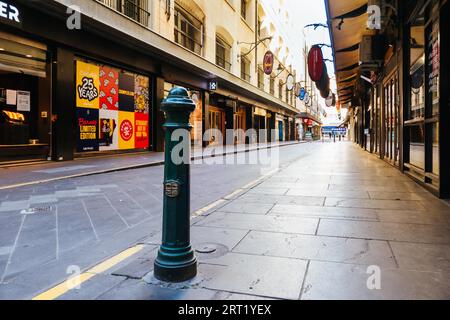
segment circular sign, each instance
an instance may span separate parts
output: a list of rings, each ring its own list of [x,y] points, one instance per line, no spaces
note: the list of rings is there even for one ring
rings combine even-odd
[[[324,68],[324,63],[322,51],[320,47],[316,45],[314,46],[313,46],[309,52],[308,57],[308,68],[309,74],[311,79],[315,82],[319,81],[322,77],[323,72]]]
[[[302,87],[301,89],[300,87],[299,97],[301,101],[305,100],[305,98],[307,94],[306,89]]]
[[[286,80],[286,87],[288,91],[292,91],[294,88],[295,83],[295,79],[294,79],[293,75],[289,74]]]
[[[133,136],[133,127],[132,123],[128,120],[125,120],[121,123],[120,128],[120,132],[121,138],[125,141],[130,141]]]
[[[335,105],[336,101],[336,97],[334,93],[332,93],[325,101],[327,107],[333,107],[331,106]]]
[[[274,55],[271,51],[267,51],[265,55],[264,54],[263,67],[264,73],[267,75],[271,75],[273,71],[274,63]]]

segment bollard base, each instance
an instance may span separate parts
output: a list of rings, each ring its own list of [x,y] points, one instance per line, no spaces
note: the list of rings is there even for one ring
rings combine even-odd
[[[195,259],[188,264],[184,265],[165,265],[155,260],[154,269],[154,277],[161,281],[175,283],[187,281],[193,279],[197,274],[197,260]]]

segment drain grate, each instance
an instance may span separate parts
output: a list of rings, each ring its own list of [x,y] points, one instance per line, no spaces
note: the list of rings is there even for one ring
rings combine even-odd
[[[45,206],[43,207],[34,207],[26,209],[21,211],[20,214],[25,215],[42,214],[49,213],[53,210],[52,206]]]

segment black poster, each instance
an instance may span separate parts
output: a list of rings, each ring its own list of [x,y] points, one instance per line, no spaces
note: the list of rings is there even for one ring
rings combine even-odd
[[[135,105],[134,99],[135,89],[135,79],[134,75],[124,73],[120,73],[119,76],[119,111],[135,112],[134,104]]]
[[[86,152],[99,151],[99,110],[93,109],[77,108],[77,152]]]

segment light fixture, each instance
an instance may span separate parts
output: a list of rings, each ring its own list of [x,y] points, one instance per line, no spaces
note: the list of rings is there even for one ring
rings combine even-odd
[[[26,57],[28,58],[32,58],[33,56],[29,54],[27,54]]]
[[[5,51],[5,49],[4,48],[0,48],[0,51]]]

